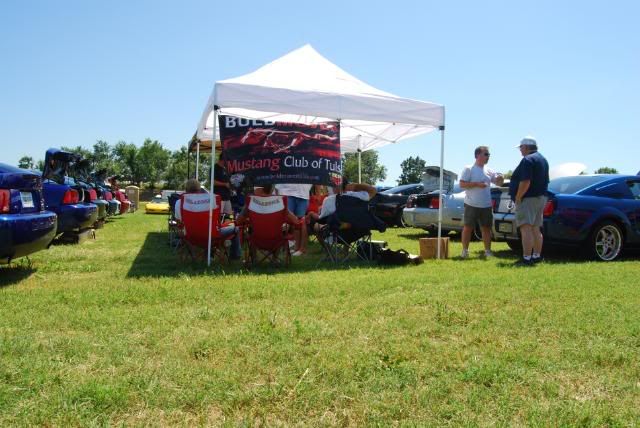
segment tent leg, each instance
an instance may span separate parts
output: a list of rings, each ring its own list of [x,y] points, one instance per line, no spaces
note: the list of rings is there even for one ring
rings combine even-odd
[[[210,197],[209,216],[208,228],[209,230],[208,237],[207,260],[207,266],[211,266],[211,248],[212,218],[213,205],[215,197],[214,190],[214,175],[213,171],[215,163],[217,162],[216,157],[215,144],[217,137],[216,132],[217,112],[217,108],[218,107],[214,106],[213,117],[213,131],[211,160],[210,177],[210,184],[209,193]]]
[[[358,183],[362,183],[361,172],[361,151],[362,150],[358,149]]]
[[[438,222],[438,228],[437,259],[441,259],[441,244],[442,230],[441,226],[442,224],[443,196],[443,183],[444,171],[443,167],[444,161],[444,143],[445,127],[440,125],[441,136],[440,159],[440,166],[439,189],[439,195]]]

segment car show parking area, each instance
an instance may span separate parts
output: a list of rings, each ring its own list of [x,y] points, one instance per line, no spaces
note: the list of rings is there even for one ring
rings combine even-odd
[[[517,257],[505,243],[493,243],[495,258],[481,259],[482,243],[472,242],[469,260],[459,260],[461,244],[453,234],[447,260],[427,260],[419,266],[385,267],[359,261],[341,267],[317,263],[322,256],[317,243],[312,243],[306,256],[294,259],[289,269],[258,268],[248,273],[240,262],[209,268],[202,262],[182,262],[168,244],[167,216],[146,214],[142,210],[115,218],[96,231],[98,239],[75,245],[54,246],[0,269],[0,426],[29,425],[293,425],[303,420],[309,425],[560,425],[633,426],[639,419],[640,319],[636,316],[640,301],[638,253],[630,253],[615,261],[603,263],[561,253],[549,255],[543,263],[531,268],[514,268]],[[390,248],[419,253],[419,239],[428,235],[419,228],[390,228],[383,234],[375,232],[373,239],[386,241]]]

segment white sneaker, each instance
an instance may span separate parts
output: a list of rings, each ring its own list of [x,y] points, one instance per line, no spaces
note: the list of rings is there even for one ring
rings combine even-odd
[[[463,259],[469,258],[468,257],[469,255],[468,250],[463,249],[461,255],[459,256]]]
[[[491,250],[485,250],[484,255],[485,258],[488,258],[493,257],[493,254]]]
[[[291,254],[294,257],[298,257],[304,255],[305,253],[299,250],[296,251]]]

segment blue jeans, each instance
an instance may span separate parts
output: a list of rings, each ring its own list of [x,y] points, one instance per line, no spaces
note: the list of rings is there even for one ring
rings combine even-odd
[[[240,258],[242,254],[240,248],[239,237],[237,233],[238,230],[237,227],[231,225],[220,228],[220,234],[224,237],[228,236],[235,233],[237,234],[231,239],[230,256],[232,258]]]
[[[308,208],[309,200],[293,196],[287,196],[287,200],[288,210],[292,213],[299,218],[304,217]]]

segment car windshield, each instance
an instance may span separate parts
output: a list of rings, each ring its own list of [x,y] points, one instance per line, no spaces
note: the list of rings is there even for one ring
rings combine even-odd
[[[160,196],[154,196],[152,200],[153,203],[164,203],[168,202],[167,199]]]
[[[548,187],[551,192],[563,194],[573,194],[581,190],[603,181],[610,179],[611,177],[604,175],[596,175],[594,176],[577,176],[563,177],[551,180]]]
[[[380,193],[391,194],[395,194],[402,193],[410,189],[417,187],[420,184],[406,184],[408,185],[403,185],[394,187],[389,189],[382,192]]]

